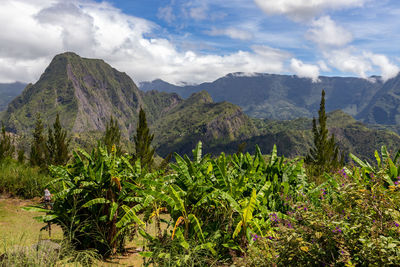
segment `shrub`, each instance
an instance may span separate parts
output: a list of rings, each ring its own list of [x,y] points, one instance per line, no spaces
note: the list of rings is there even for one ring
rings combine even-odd
[[[161,201],[160,206],[165,207],[171,218],[173,228],[169,234],[166,230],[163,236],[152,237],[148,235],[150,255],[152,263],[163,265],[167,259],[181,260],[186,258],[193,260],[202,254],[208,264],[216,259],[224,261],[241,254],[252,240],[251,233],[255,233],[261,236],[267,235],[270,231],[270,223],[265,220],[271,212],[282,213],[288,209],[283,200],[298,191],[302,192],[306,186],[302,162],[296,159],[289,161],[282,157],[277,157],[276,146],[266,162],[257,146],[255,156],[239,153],[228,157],[224,153],[212,160],[209,155],[202,157],[201,142],[193,151],[193,159],[175,154],[176,163],[171,164],[171,168],[174,172],[165,178],[165,182],[160,189],[146,192],[155,199]]]
[[[28,198],[39,197],[43,195],[43,192],[47,183],[51,182],[51,177],[43,172],[37,167],[33,167],[23,164],[19,163],[12,159],[6,159],[0,162],[0,193],[5,193],[24,198]]]
[[[139,161],[135,166],[130,166],[129,158],[116,156],[115,146],[109,154],[106,148],[100,147],[90,155],[83,151],[74,152],[74,160],[71,165],[63,166],[51,166],[50,170],[54,178],[51,185],[62,189],[55,193],[53,197],[54,203],[52,210],[45,210],[40,207],[31,207],[30,210],[42,211],[48,213],[41,217],[42,221],[58,225],[62,228],[65,238],[73,244],[78,249],[96,249],[103,255],[115,254],[117,250],[123,249],[125,240],[135,223],[144,224],[135,213],[142,209],[137,197],[137,191],[140,191],[139,179],[142,174]]]
[[[276,264],[281,266],[300,265],[368,265],[377,266],[400,265],[400,214],[399,210],[400,196],[400,187],[396,186],[386,190],[384,185],[386,178],[379,176],[374,177],[373,181],[363,182],[359,181],[367,181],[357,167],[352,170],[344,170],[330,178],[331,182],[324,184],[312,193],[310,198],[306,198],[303,202],[292,203],[292,210],[288,215],[293,219],[290,227],[282,221],[275,225],[276,238],[258,240],[250,247],[248,256],[244,261],[250,266]],[[317,191],[319,195],[319,204],[314,198]]]

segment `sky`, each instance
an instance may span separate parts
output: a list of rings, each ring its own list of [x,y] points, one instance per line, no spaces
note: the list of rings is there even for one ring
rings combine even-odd
[[[83,57],[103,59],[113,67],[128,74],[135,82],[150,81],[159,78],[174,84],[194,84],[214,80],[229,73],[242,72],[246,75],[262,73],[288,74],[308,78],[317,83],[319,76],[353,76],[372,80],[371,75],[379,75],[385,81],[396,76],[400,69],[400,1],[396,0],[125,0],[0,0],[0,82],[36,82],[56,54],[71,51]]]

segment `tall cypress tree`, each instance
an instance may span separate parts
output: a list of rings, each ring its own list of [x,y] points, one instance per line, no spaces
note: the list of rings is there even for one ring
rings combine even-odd
[[[107,122],[106,126],[106,130],[104,134],[103,140],[102,140],[108,151],[109,152],[111,152],[112,146],[115,145],[117,155],[120,155],[122,152],[120,141],[121,137],[121,133],[117,120],[114,120],[113,116],[111,116],[109,121]]]
[[[31,148],[29,160],[31,165],[34,166],[39,166],[43,168],[46,167],[46,163],[48,158],[47,148],[46,145],[46,141],[43,131],[44,133],[44,128],[43,123],[41,119],[40,114],[37,114],[37,116],[33,133],[33,139],[31,144]]]
[[[59,118],[59,114],[57,113],[56,119],[53,125],[53,129],[49,126],[48,133],[47,146],[48,164],[58,165],[62,165],[66,164],[69,158],[68,149],[71,139],[67,137],[67,130],[63,129]]]
[[[306,162],[314,167],[314,174],[319,175],[326,171],[330,171],[334,169],[338,168],[343,165],[344,157],[339,152],[339,148],[335,140],[334,133],[329,138],[329,134],[327,126],[327,118],[325,110],[325,92],[323,89],[320,104],[320,108],[318,112],[318,126],[315,117],[313,119],[313,126],[312,130],[314,138],[314,147],[311,148],[306,158]]]
[[[5,127],[2,121],[1,135],[0,138],[0,161],[6,158],[10,158],[13,156],[15,149],[14,145],[13,144],[12,139],[10,135],[6,133]]]
[[[141,164],[142,168],[151,168],[153,164],[153,158],[155,150],[151,147],[151,143],[154,137],[154,134],[150,134],[150,130],[147,125],[146,116],[144,110],[140,108],[138,125],[137,126],[136,134],[133,139],[134,139],[135,149],[134,159],[140,159]]]

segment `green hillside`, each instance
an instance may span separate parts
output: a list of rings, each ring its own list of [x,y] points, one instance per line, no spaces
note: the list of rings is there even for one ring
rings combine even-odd
[[[400,147],[400,136],[393,132],[385,130],[373,129],[358,121],[342,111],[338,110],[328,114],[327,125],[331,134],[333,133],[341,149],[347,157],[350,152],[364,159],[373,159],[375,150],[383,145],[387,146],[390,151],[397,151]],[[260,128],[261,134],[245,141],[250,152],[257,143],[263,151],[270,151],[275,143],[280,148],[279,152],[283,155],[291,157],[302,155],[306,155],[313,143],[313,138],[311,130],[312,126],[312,120],[307,118],[294,119],[296,120],[282,121],[255,120],[255,124]],[[238,142],[231,144],[231,147],[236,147]]]
[[[158,154],[165,155],[173,151],[181,153],[186,153],[190,152],[194,145],[200,140],[207,144],[206,151],[212,151],[214,146],[226,144],[236,140],[243,140],[258,134],[258,130],[249,118],[243,113],[239,107],[227,102],[214,103],[209,93],[202,91],[193,95],[170,110],[152,125],[152,129],[155,134],[155,142]]]
[[[63,125],[74,132],[101,131],[105,130],[105,123],[112,114],[116,117],[120,125],[122,132],[126,135],[135,127],[137,111],[142,102],[138,89],[129,76],[116,70],[107,64],[103,60],[82,58],[72,52],[56,55],[36,84],[28,85],[20,95],[10,103],[3,117],[8,129],[17,133],[30,131],[34,123],[35,114],[40,112],[45,122],[54,121],[57,112],[59,113]]]

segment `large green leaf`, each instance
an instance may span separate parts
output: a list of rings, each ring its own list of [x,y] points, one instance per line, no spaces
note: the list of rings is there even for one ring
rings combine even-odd
[[[194,224],[194,228],[197,235],[199,239],[203,242],[205,241],[202,229],[198,219],[197,218],[194,214],[189,214],[189,216],[188,217],[191,223]]]
[[[118,208],[118,204],[116,202],[112,202],[110,213],[109,217],[109,221],[113,221],[112,220]]]
[[[110,201],[104,198],[95,198],[97,199],[93,199],[89,201],[82,206],[83,207],[85,208],[90,207],[94,205],[101,204],[106,204],[110,203]]]
[[[370,172],[374,172],[374,170],[371,165],[367,162],[365,162],[360,159],[356,156],[354,154],[350,153],[349,155],[351,159],[357,163],[360,167],[364,168],[368,171]]]
[[[238,224],[236,226],[232,237],[235,238],[241,231],[243,223],[243,220],[240,220]]]
[[[389,157],[388,159],[389,167],[390,175],[392,179],[397,178],[398,174],[398,172],[396,167],[393,162]]]
[[[203,142],[199,141],[196,147],[192,152],[193,152],[194,160],[196,163],[200,163],[202,155],[202,143]]]
[[[117,222],[116,226],[119,228],[121,228],[129,224],[136,223],[140,225],[145,225],[145,223],[138,217],[133,208],[129,208],[128,206],[124,205],[122,205],[122,208],[125,212],[124,216]]]
[[[247,205],[243,210],[243,214],[242,216],[243,224],[245,227],[248,223],[248,222],[252,220],[253,216],[253,212],[256,207],[257,199],[256,201],[257,196],[256,191],[254,188],[251,194],[251,197]]]
[[[186,210],[185,205],[183,200],[179,195],[172,185],[169,186],[169,187],[172,194],[172,199],[174,199],[175,206],[174,208],[178,210],[185,216],[186,216]]]

